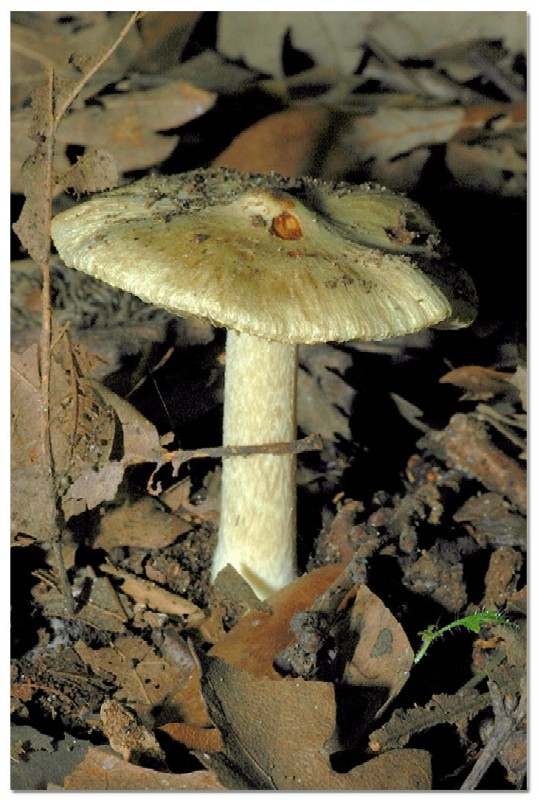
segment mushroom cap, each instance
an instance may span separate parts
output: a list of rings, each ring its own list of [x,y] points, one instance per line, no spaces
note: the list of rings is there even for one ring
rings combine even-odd
[[[223,169],[198,170],[174,176],[152,176],[94,197],[54,217],[51,236],[62,260],[68,265],[179,316],[196,316],[227,328],[286,343],[381,339],[413,332],[451,318],[459,325],[469,324],[474,316],[474,289],[448,267],[436,227],[420,207],[403,196],[369,185],[326,184],[312,179],[291,181],[279,176],[249,175]]]

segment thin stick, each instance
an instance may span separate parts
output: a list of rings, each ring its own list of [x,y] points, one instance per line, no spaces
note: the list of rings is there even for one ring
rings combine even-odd
[[[56,511],[56,515],[49,538],[56,563],[59,580],[67,614],[75,614],[75,606],[61,549],[61,516],[57,506],[56,475],[51,439],[50,412],[50,390],[52,310],[51,303],[51,275],[49,253],[42,255],[39,265],[42,273],[42,320],[40,341],[41,399],[42,420],[41,433],[41,441],[43,461],[50,477],[49,486],[51,505]],[[131,28],[144,12],[134,12],[113,43],[72,88],[57,109],[54,105],[54,71],[52,66],[47,67],[46,78],[47,129],[43,132],[41,152],[45,169],[45,190],[49,195],[45,208],[44,228],[50,233],[52,214],[52,200],[50,195],[53,184],[53,165],[55,133],[66,112],[83,87],[115,50]]]
[[[319,451],[323,449],[323,443],[320,434],[314,433],[302,439],[289,442],[279,442],[255,445],[232,445],[190,450],[182,450],[170,453],[167,459],[172,465],[175,474],[181,465],[189,460],[197,458],[225,458],[263,454],[281,455],[291,453],[297,454],[309,451]]]
[[[72,88],[61,104],[55,109],[54,122],[55,129],[57,128],[69,108],[87,82],[91,79],[117,48],[132,27],[147,12],[133,12],[133,13],[114,41],[102,54],[91,67]]]
[[[521,698],[518,707],[511,713],[506,710],[500,691],[496,683],[489,681],[489,688],[495,715],[495,723],[490,737],[468,776],[461,786],[461,791],[475,790],[491,765],[501,753],[509,737],[525,716],[525,703]]]

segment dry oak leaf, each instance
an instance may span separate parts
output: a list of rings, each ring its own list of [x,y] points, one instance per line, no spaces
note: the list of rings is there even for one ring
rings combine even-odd
[[[114,412],[100,397],[91,381],[86,378],[84,373],[88,368],[86,355],[83,348],[72,349],[65,332],[52,350],[50,380],[50,435],[55,474],[55,485],[52,490],[61,498],[64,515],[68,518],[88,506],[84,501],[81,508],[73,504],[72,485],[86,474],[94,475],[108,463],[115,434]],[[14,532],[22,531],[41,539],[55,519],[55,511],[51,499],[51,477],[43,458],[41,440],[42,408],[38,350],[35,344],[22,353],[13,352],[11,358],[11,416],[12,528]],[[36,504],[27,502],[30,496]]]
[[[191,529],[192,525],[181,517],[166,511],[165,506],[153,497],[144,496],[131,503],[127,503],[107,511],[101,519],[98,533],[93,542],[93,548],[102,548],[108,551],[115,547],[135,547],[151,550],[161,549],[170,546],[181,536]]]
[[[225,788],[211,770],[200,770],[184,774],[174,774],[148,769],[128,763],[107,750],[90,747],[85,758],[64,781],[64,789],[68,791],[223,791]]]
[[[214,166],[224,166],[246,172],[267,174],[274,172],[291,177],[297,177],[310,173],[314,166],[313,161],[322,136],[330,121],[329,112],[324,108],[304,107],[286,110],[266,117],[240,133],[226,149],[214,160]]]
[[[217,49],[231,60],[243,60],[247,65],[274,76],[283,76],[282,53],[285,35],[289,37],[294,47],[307,52],[318,65],[334,66],[346,74],[352,73],[357,67],[362,50],[360,46],[361,38],[359,14],[337,14],[324,12],[310,13],[292,11],[276,12],[259,11],[255,13],[228,11],[219,13]]]
[[[230,664],[248,671],[254,676],[280,680],[282,676],[272,667],[275,656],[293,641],[294,635],[290,630],[290,622],[295,613],[309,609],[318,596],[322,594],[341,573],[343,568],[341,564],[329,564],[303,576],[272,595],[265,601],[271,606],[272,614],[262,610],[253,610],[240,620],[236,626],[227,633],[225,637],[211,648],[210,655],[220,657]]]
[[[101,705],[100,714],[103,731],[113,749],[121,755],[125,760],[142,765],[164,766],[166,761],[165,756],[154,734],[142,724],[135,713],[129,708],[114,700],[107,700]]]
[[[358,590],[350,616],[348,636],[358,639],[352,656],[345,667],[343,681],[351,685],[383,688],[387,692],[383,704],[376,712],[376,717],[380,715],[392,699],[400,692],[407,680],[413,664],[414,654],[404,630],[383,602],[363,584]]]
[[[517,395],[517,388],[512,384],[513,373],[503,372],[478,365],[469,365],[456,368],[443,375],[438,382],[442,384],[451,384],[466,390],[461,400],[487,400],[499,395]]]
[[[178,136],[161,136],[157,132],[179,127],[205,113],[215,103],[215,95],[180,80],[176,80],[162,86],[144,91],[101,96],[99,104],[75,111],[65,118],[58,132],[57,142],[67,145],[88,145],[106,150],[114,156],[120,172],[144,169],[164,161],[174,150],[179,140]]]
[[[138,603],[165,614],[186,618],[187,623],[199,621],[204,618],[204,613],[200,608],[190,601],[149,581],[139,578],[132,574],[109,565],[102,565],[101,570],[122,580],[121,591]]]
[[[305,51],[318,65],[332,65],[348,75],[355,70],[363,49],[361,45],[370,35],[397,59],[429,56],[434,50],[476,39],[494,39],[503,41],[505,47],[514,52],[525,52],[527,44],[527,14],[523,12],[486,12],[482,10],[459,13],[452,11],[421,12],[413,11],[384,12],[372,11],[350,12],[295,12],[259,12],[255,13],[227,11],[219,13],[217,49],[229,58],[244,61],[250,66],[273,75],[283,75],[282,57],[284,41],[286,34],[295,48]]]
[[[345,773],[335,772],[331,766],[326,745],[333,732],[337,714],[334,688],[333,684],[298,679],[277,681],[255,677],[214,657],[204,657],[202,686],[211,716],[222,732],[224,752],[208,754],[206,759],[225,784],[234,789],[265,789],[319,791],[427,790],[431,787],[430,756],[425,751],[409,750],[390,752],[365,762]]]
[[[448,463],[465,473],[468,477],[479,480],[486,488],[507,498],[520,511],[526,514],[527,504],[527,481],[525,472],[514,459],[499,449],[491,440],[484,425],[471,414],[455,414],[445,429],[438,436],[443,445]]]
[[[163,703],[168,696],[172,696],[188,678],[188,670],[172,665],[159,655],[153,648],[141,639],[127,635],[118,639],[112,647],[92,648],[80,640],[75,646],[76,653],[91,669],[96,675],[106,677],[114,676],[118,688],[114,694],[114,699],[128,703],[134,710],[140,713]]]

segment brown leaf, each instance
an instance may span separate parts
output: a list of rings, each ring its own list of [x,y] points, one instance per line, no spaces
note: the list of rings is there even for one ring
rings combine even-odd
[[[117,186],[119,179],[117,166],[112,155],[104,150],[89,150],[83,156],[78,157],[76,163],[63,173],[58,182],[64,190],[71,189],[78,195],[88,193],[103,191]]]
[[[385,702],[376,714],[379,715],[389,702],[400,692],[407,680],[413,663],[414,654],[404,630],[383,602],[364,585],[359,587],[351,613],[349,631],[352,637],[357,637],[358,641],[351,659],[347,664],[344,673],[344,681],[350,685],[382,687],[388,691]]]
[[[205,753],[214,752],[220,752],[222,749],[222,737],[217,728],[205,728],[184,722],[171,722],[160,726],[159,729],[171,737],[174,741],[179,743],[191,750],[197,750]]]
[[[122,455],[121,460],[124,467],[139,463],[161,462],[163,453],[158,432],[155,426],[148,420],[133,406],[129,402],[112,392],[106,387],[99,383],[98,392],[108,405],[114,409],[122,428]]]
[[[101,570],[122,579],[121,590],[135,601],[160,612],[186,618],[189,623],[203,619],[204,613],[194,603],[159,586],[109,565],[102,565]]]
[[[428,755],[425,751],[410,750],[386,754],[358,766],[346,773],[335,772],[331,766],[325,746],[334,729],[337,711],[333,684],[298,680],[274,681],[256,677],[217,658],[207,658],[202,684],[212,717],[221,730],[224,743],[224,756],[213,754],[208,761],[226,784],[235,789],[269,789],[314,791],[327,790],[338,791],[428,789],[432,783]]]
[[[380,106],[374,114],[355,118],[350,133],[344,136],[345,144],[353,149],[360,161],[365,161],[371,158],[388,160],[424,145],[444,143],[452,139],[459,130],[465,119],[464,110],[457,106],[451,106],[443,108],[402,108],[386,106]]]
[[[214,161],[214,166],[225,166],[242,171],[267,174],[274,171],[286,176],[297,177],[310,173],[314,166],[312,160],[316,153],[322,136],[328,126],[330,118],[328,111],[322,108],[304,107],[287,110],[271,115],[256,123],[239,134],[229,146]]]
[[[212,647],[209,653],[213,656],[218,656],[230,664],[248,671],[253,675],[278,680],[282,676],[273,668],[273,661],[276,655],[293,641],[294,635],[290,630],[291,617],[297,612],[308,609],[319,595],[324,592],[342,571],[342,565],[331,564],[307,574],[270,596],[267,600],[272,609],[272,613],[257,610],[249,613],[219,642]]]
[[[101,105],[90,106],[75,111],[66,118],[58,132],[58,141],[65,144],[88,145],[95,148],[104,149],[114,156],[120,172],[144,169],[164,161],[177,146],[178,136],[160,136],[156,132],[178,127],[206,112],[214,103],[215,95],[192,86],[183,81],[171,81],[165,85],[145,91],[101,96]]]
[[[451,419],[449,424],[440,436],[449,462],[470,477],[478,480],[488,489],[506,497],[521,511],[525,514],[527,505],[527,490],[526,473],[515,461],[494,445],[490,439],[484,426],[470,414],[456,414]]]
[[[439,379],[439,383],[455,385],[466,390],[462,400],[487,400],[498,395],[515,395],[516,391],[512,384],[513,374],[475,365],[469,365],[454,369],[444,375]]]
[[[68,496],[69,488],[87,471],[94,472],[107,463],[111,452],[115,429],[114,417],[110,409],[99,397],[81,369],[81,364],[87,369],[87,359],[83,349],[73,351],[65,332],[52,350],[50,381],[50,434],[55,473],[55,489],[61,498],[65,498],[64,515],[69,518],[73,510],[70,504],[73,496]],[[30,507],[28,493],[44,499],[49,488],[46,465],[44,465],[41,443],[42,407],[37,346],[33,345],[21,354],[13,352],[11,365],[12,451],[12,474],[14,479],[13,512],[13,527],[42,538],[42,527],[50,524],[52,511],[50,501],[42,506]]]
[[[113,547],[137,547],[147,549],[159,549],[170,546],[177,539],[191,529],[192,525],[176,515],[167,512],[161,503],[147,495],[136,500],[132,503],[119,506],[106,512],[100,521],[100,528],[92,546],[110,551]]]
[[[163,71],[169,68],[170,59],[179,60],[183,49],[193,29],[201,15],[200,11],[159,11],[155,12],[147,12],[142,18],[139,25],[140,33],[143,43],[143,53],[137,65],[138,69],[142,72],[147,71],[154,72]]]
[[[172,665],[144,641],[131,635],[125,635],[118,638],[114,644],[108,647],[93,648],[80,641],[75,646],[77,653],[96,675],[107,677],[114,676],[115,682],[119,688],[114,692],[114,699],[128,703],[138,714],[162,704],[166,698],[173,695],[188,679],[192,669],[178,665]]]
[[[136,764],[151,764],[162,767],[165,763],[165,756],[153,733],[142,724],[132,710],[115,700],[106,700],[100,708],[100,714],[102,729],[112,748],[126,760]]]
[[[53,82],[51,78],[43,88],[34,90],[32,98],[33,123],[28,134],[36,143],[34,150],[21,166],[22,189],[26,197],[20,216],[12,228],[29,254],[39,265],[45,264],[50,252],[50,219],[51,211],[50,202],[51,184],[53,121],[52,115],[53,101]]]
[[[175,774],[147,769],[129,763],[107,751],[90,746],[85,759],[76,768],[71,775],[65,778],[64,789],[70,791],[221,791],[225,788],[211,770],[200,770],[184,774]]]
[[[325,439],[334,441],[338,435],[346,439],[350,438],[349,417],[355,393],[343,377],[352,362],[351,356],[329,345],[317,345],[301,350],[300,359],[302,368],[298,373],[298,424],[306,433],[317,432]]]

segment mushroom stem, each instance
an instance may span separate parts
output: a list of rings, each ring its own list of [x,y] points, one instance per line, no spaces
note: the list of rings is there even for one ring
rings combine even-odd
[[[296,576],[296,456],[290,453],[276,455],[261,454],[223,459],[221,513],[218,542],[213,563],[212,578],[229,563],[245,578],[259,597],[263,598],[292,581]],[[223,436],[224,445],[247,445],[291,441],[296,437],[296,408],[297,346],[268,341],[245,333],[230,331],[227,336]]]

